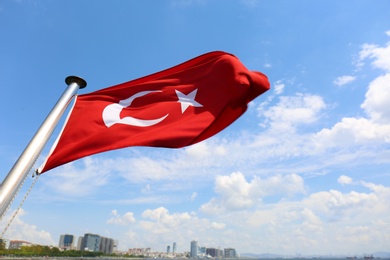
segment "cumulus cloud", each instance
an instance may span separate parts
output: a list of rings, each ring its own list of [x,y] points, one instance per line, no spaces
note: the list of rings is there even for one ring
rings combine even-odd
[[[368,90],[365,96],[365,100],[361,106],[365,110],[369,117],[371,119],[375,122],[381,123],[390,124],[390,83],[389,85],[390,79],[390,73],[378,77],[370,83]]]
[[[301,124],[306,124],[311,123],[318,120],[318,113],[323,109],[327,107],[321,96],[315,95],[298,93],[294,96],[281,96],[278,103],[268,109],[264,110],[264,109],[258,110],[260,114],[266,118],[266,122],[270,123],[271,127],[284,131],[288,128],[294,127]]]
[[[377,124],[367,119],[363,118],[350,118],[342,118],[342,120],[329,129],[323,129],[315,134],[315,138],[321,145],[329,147],[334,146],[346,145],[351,146],[365,144],[374,142],[378,144],[385,142],[387,143],[390,142],[390,125]]]
[[[371,120],[378,123],[386,124],[390,124],[390,108],[388,105],[390,101],[390,88],[389,84],[390,80],[390,41],[383,48],[374,44],[364,44],[360,53],[360,60],[363,61],[368,59],[372,60],[371,64],[376,68],[383,70],[385,74],[378,77],[371,82],[368,88],[368,90],[365,96],[365,100],[361,106],[365,111]]]
[[[147,210],[143,212],[142,217],[145,219],[149,219],[160,223],[164,223],[171,226],[172,225],[177,225],[182,222],[190,219],[191,218],[189,214],[187,213],[175,214],[171,215],[167,209],[163,207],[161,207],[154,210]]]
[[[223,223],[212,222],[211,225],[212,228],[215,229],[224,229],[226,225]]]
[[[371,59],[373,60],[371,64],[376,68],[381,69],[387,72],[390,72],[390,42],[388,42],[385,47],[381,47],[374,44],[363,44],[362,49],[359,54],[360,61],[363,61],[367,59]]]
[[[262,245],[262,250],[269,250],[276,253],[280,249],[280,245],[285,245],[282,250],[293,252],[297,250],[308,253],[317,253],[326,248],[336,253],[346,251],[340,244],[349,243],[349,246],[353,245],[354,252],[364,253],[364,249],[367,244],[375,244],[375,248],[383,248],[390,239],[388,233],[390,229],[387,215],[390,208],[388,201],[390,194],[389,187],[368,182],[355,181],[355,187],[362,191],[343,192],[333,189],[313,192],[305,197],[295,197],[291,199],[270,203],[257,203],[256,207],[244,208],[240,211],[230,210],[228,214],[224,214],[220,211],[214,216],[216,221],[224,222],[226,230],[235,228],[241,231],[235,233],[236,240],[246,241],[245,246],[252,247]],[[339,182],[347,183],[353,180],[346,176],[337,178]],[[379,236],[384,240],[378,241],[374,238]],[[256,239],[260,233],[262,238]],[[217,202],[216,198],[213,202]]]
[[[126,213],[122,216],[118,214],[117,210],[112,210],[111,214],[112,216],[111,218],[107,220],[107,223],[110,224],[123,225],[127,225],[131,223],[135,223],[136,221],[136,220],[133,213],[132,212],[128,212]]]
[[[316,134],[317,141],[325,145],[333,144],[334,146],[339,144],[348,145],[366,144],[370,142],[381,143],[390,143],[390,106],[387,104],[390,104],[390,42],[385,47],[381,47],[374,44],[364,44],[359,54],[360,64],[367,60],[371,60],[371,64],[376,68],[384,70],[386,73],[378,77],[371,81],[366,92],[364,101],[361,105],[361,107],[367,115],[367,118],[347,117],[342,118],[340,122],[337,123],[332,127],[328,129],[323,129]]]
[[[215,220],[210,220],[205,218],[201,218],[196,215],[196,213],[182,212],[171,213],[164,207],[160,207],[158,208],[145,210],[142,214],[143,219],[138,222],[138,225],[134,226],[132,230],[128,232],[127,241],[131,244],[145,244],[156,243],[154,242],[159,241],[165,246],[173,241],[176,241],[178,245],[183,245],[188,243],[188,237],[195,239],[200,238],[204,241],[218,241],[214,239],[217,238],[226,227],[225,223]]]
[[[337,179],[338,183],[339,183],[343,185],[347,185],[352,183],[352,178],[351,178],[347,176],[343,175],[341,176]]]
[[[348,84],[352,82],[356,79],[356,77],[348,75],[344,75],[346,76],[341,76],[336,79],[333,83],[338,86],[342,86]]]
[[[300,219],[302,222],[298,221],[303,229],[308,227],[304,224],[307,221],[318,226],[321,236],[325,242],[326,238],[337,237],[337,241],[345,241],[351,239],[350,234],[347,235],[342,233],[349,233],[353,230],[357,230],[363,226],[370,226],[370,231],[368,231],[368,240],[358,240],[354,243],[357,247],[369,242],[373,242],[372,235],[378,232],[382,233],[381,229],[382,225],[372,225],[366,217],[368,214],[371,219],[375,219],[386,220],[385,211],[382,204],[386,199],[389,193],[388,190],[382,193],[376,192],[359,192],[353,191],[346,193],[334,190],[313,193],[307,198],[301,201],[298,208],[303,208],[303,210],[294,209],[299,204],[294,204],[286,205],[290,216],[295,216],[288,221],[294,222]],[[311,231],[305,234],[312,234]],[[388,209],[389,205],[384,207]]]
[[[282,195],[282,197],[287,197],[295,194],[304,193],[304,187],[303,180],[300,176],[293,174],[284,176],[278,175],[263,179],[255,176],[252,181],[248,182],[242,173],[236,172],[238,173],[233,173],[229,176],[217,176],[215,182],[215,191],[218,197],[212,199],[201,207],[202,211],[209,214],[215,214],[224,211],[249,209],[261,203],[265,197],[275,195]]]
[[[28,214],[21,208],[18,213],[12,222],[4,236],[6,238],[10,238],[14,240],[22,240],[37,244],[55,245],[57,244],[52,238],[50,233],[44,230],[40,230],[36,225],[29,224],[22,219]],[[4,219],[10,219],[12,213],[5,215]],[[1,229],[4,230],[6,223],[2,222],[0,226]]]

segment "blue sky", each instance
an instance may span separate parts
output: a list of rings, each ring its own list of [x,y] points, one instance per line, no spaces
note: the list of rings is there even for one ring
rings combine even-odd
[[[249,0],[235,1],[174,0],[158,1],[80,1],[10,0],[0,2],[0,142],[0,173],[6,175],[66,87],[64,80],[67,75],[77,75],[85,78],[89,85],[78,93],[87,93],[156,72],[210,51],[221,50],[235,54],[249,69],[264,72],[271,82],[271,90],[254,100],[245,114],[231,126],[212,138],[191,147],[173,150],[157,148],[132,147],[88,157],[43,174],[4,237],[57,246],[61,234],[80,236],[87,232],[118,239],[120,250],[137,247],[150,247],[155,251],[163,251],[175,241],[179,252],[189,251],[191,240],[198,240],[199,245],[220,248],[233,247],[240,253],[317,254],[361,255],[381,251],[390,251],[390,47],[390,1],[341,1],[332,0],[264,1]],[[2,229],[33,180],[30,177],[0,225]],[[58,133],[62,121],[37,162],[37,167],[42,163]]]

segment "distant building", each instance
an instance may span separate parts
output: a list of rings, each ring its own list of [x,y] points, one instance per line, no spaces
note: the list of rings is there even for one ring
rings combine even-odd
[[[116,249],[118,243],[113,239],[112,238],[102,237],[100,235],[87,233],[83,237],[79,237],[78,241],[77,250],[83,251],[100,252],[101,252],[108,255],[114,253],[114,249]]]
[[[175,253],[176,253],[176,242],[173,242],[172,252]]]
[[[87,233],[86,235],[85,233],[82,242],[82,249],[80,250],[84,251],[99,252],[100,248],[100,241],[101,239],[99,235]]]
[[[8,249],[10,244],[10,240],[8,239],[0,238],[0,243],[3,243],[4,249]]]
[[[116,252],[117,252],[119,244],[119,241],[118,240],[114,240],[113,249],[114,254]]]
[[[219,257],[219,249],[213,248],[207,248],[206,251],[206,255],[213,257]]]
[[[59,248],[67,250],[68,249],[72,249],[73,247],[74,241],[75,239],[73,235],[65,234],[60,236],[59,247]]]
[[[83,238],[81,235],[78,239],[76,250],[82,251]]]
[[[196,241],[191,241],[191,244],[190,257],[197,257],[198,255],[198,242]]]
[[[150,253],[151,252],[151,248],[130,248],[132,249],[128,249],[128,254],[130,255],[137,256],[142,255],[146,255]]]
[[[208,256],[214,257],[216,258],[220,258],[224,256],[224,251],[218,248],[206,248],[206,253],[204,253]]]
[[[170,246],[168,244],[167,249],[167,254],[171,253],[170,252]]]
[[[99,251],[104,253],[105,254],[112,254],[114,250],[115,244],[115,243],[114,239],[109,238],[105,237],[101,237],[99,249]]]
[[[205,256],[206,254],[206,247],[202,246],[204,247],[198,247],[198,256]]]
[[[19,249],[23,246],[31,246],[31,243],[26,241],[20,240],[11,240],[9,244],[9,249]]]
[[[232,248],[225,248],[224,251],[224,257],[227,258],[236,258],[237,256],[236,250]]]

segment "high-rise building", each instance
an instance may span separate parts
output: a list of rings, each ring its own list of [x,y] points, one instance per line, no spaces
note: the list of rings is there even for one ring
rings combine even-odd
[[[172,252],[175,253],[176,253],[176,242],[173,242]]]
[[[87,233],[88,234],[84,234],[84,237],[82,243],[82,251],[88,251],[95,252],[99,252],[101,239],[99,235]]]
[[[101,237],[99,249],[99,251],[104,253],[107,254],[112,254],[114,250],[113,250],[115,245],[115,241],[113,239],[105,237]]]
[[[64,246],[64,236],[66,235],[60,235],[59,246],[59,248],[63,248]]]
[[[191,244],[190,257],[197,257],[198,255],[198,242],[196,241],[191,241]]]
[[[167,248],[167,254],[171,253],[170,252],[170,245],[168,245]]]
[[[213,257],[219,257],[219,250],[216,248],[207,248],[206,251],[206,255]]]
[[[73,235],[65,234],[60,236],[59,247],[59,248],[64,249],[72,249],[73,247],[74,241],[75,239]]]
[[[82,251],[84,249],[82,248],[83,242],[83,238],[81,235],[78,239],[76,250]]]
[[[237,257],[237,253],[236,253],[235,249],[231,248],[225,248],[224,251],[224,257],[227,258],[235,258]]]

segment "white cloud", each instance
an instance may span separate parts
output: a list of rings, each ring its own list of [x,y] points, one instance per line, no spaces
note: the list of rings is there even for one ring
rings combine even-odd
[[[278,95],[280,94],[283,93],[285,86],[285,84],[281,83],[276,83],[274,87],[274,92],[277,96]]]
[[[366,98],[364,102],[361,106],[366,112],[369,116],[374,122],[390,124],[390,80],[390,73],[378,77],[370,83],[368,90],[366,94]]]
[[[352,82],[356,79],[356,77],[348,75],[344,75],[346,76],[341,76],[336,79],[333,83],[338,86],[342,86]]]
[[[128,212],[124,214],[126,215],[120,216],[117,211],[118,210],[112,210],[111,214],[112,216],[111,218],[107,220],[107,223],[110,224],[123,225],[127,225],[131,223],[135,223],[136,221],[136,220],[133,213],[132,212]]]
[[[341,122],[336,123],[331,129],[323,129],[316,134],[315,135],[315,139],[319,145],[327,147],[344,146],[352,146],[371,143],[375,142],[376,144],[380,144],[384,142],[390,142],[390,125],[386,125],[378,124],[372,122],[367,119],[363,118],[358,119],[356,118],[342,118]]]
[[[389,41],[385,47],[380,47],[374,44],[365,44],[362,46],[362,50],[360,51],[359,56],[361,61],[368,59],[373,59],[372,64],[375,68],[378,68],[383,70],[387,72],[390,72],[390,43]]]
[[[218,195],[218,197],[212,199],[201,207],[202,211],[209,214],[214,214],[223,211],[240,210],[252,208],[262,202],[263,199],[268,196],[278,195],[282,195],[282,197],[288,197],[295,194],[304,193],[303,179],[299,176],[294,174],[283,176],[278,175],[263,179],[256,177],[250,182],[246,180],[243,174],[238,172],[239,173],[233,173],[229,176],[217,176],[215,182],[215,191]]]
[[[212,228],[215,229],[224,229],[226,225],[224,223],[220,223],[212,222],[211,225]]]
[[[167,225],[171,226],[175,226],[182,222],[190,219],[191,218],[189,214],[187,213],[175,214],[171,215],[166,208],[162,207],[161,207],[154,210],[147,210],[143,212],[142,217],[146,219],[150,219],[159,223],[164,223]]]
[[[194,239],[201,239],[203,243],[210,242],[210,246],[211,244],[223,241],[220,239],[221,232],[229,232],[226,229],[226,224],[220,221],[206,219],[198,217],[195,213],[182,212],[170,213],[165,207],[160,207],[158,208],[145,210],[142,214],[143,220],[138,221],[138,225],[134,226],[132,230],[128,232],[127,243],[131,246],[135,244],[143,245],[159,242],[163,248],[164,248],[173,241],[177,242],[177,245],[182,247],[181,251],[186,250],[187,246],[189,238]]]
[[[337,179],[338,183],[339,183],[343,185],[347,185],[352,183],[352,178],[351,178],[347,176],[343,175],[341,176]]]
[[[44,175],[45,178],[40,177],[40,181],[44,182],[45,188],[51,190],[56,194],[62,195],[66,195],[66,197],[78,197],[88,195],[96,191],[97,188],[106,184],[110,175],[110,169],[108,166],[111,162],[88,157],[80,161],[85,166],[81,169],[76,167],[74,163],[70,163],[56,169],[54,173],[49,173]]]
[[[314,122],[318,119],[318,114],[322,109],[327,108],[323,100],[320,96],[307,94],[298,93],[294,96],[281,96],[279,99],[279,103],[273,106],[266,110],[262,109],[257,111],[266,118],[266,120],[271,122],[270,125],[274,128],[283,131],[294,126],[301,124],[308,124]]]
[[[390,142],[390,106],[387,104],[390,104],[390,73],[379,76],[370,83],[367,90],[364,101],[361,106],[368,116],[367,118],[346,117],[329,129],[323,129],[315,135],[317,142],[325,146],[358,145],[373,143],[378,144]],[[374,67],[384,70],[388,73],[390,70],[390,42],[384,48],[373,44],[364,44],[360,53],[360,63],[370,58]]]
[[[197,159],[203,158],[209,156],[211,152],[210,149],[211,147],[208,146],[206,142],[202,142],[195,144],[186,148],[186,153],[187,153],[191,156]]]
[[[23,209],[20,209],[18,213],[12,222],[4,236],[4,238],[8,238],[14,240],[22,240],[37,244],[58,245],[52,238],[49,232],[44,230],[40,230],[36,225],[29,224],[23,221],[23,217],[27,215]],[[0,226],[1,230],[4,230],[6,223],[2,222]],[[4,219],[9,219],[11,214],[12,213],[5,215]]]
[[[140,182],[148,180],[154,180],[154,181],[163,179],[168,177],[170,174],[169,166],[164,165],[164,163],[157,161],[151,159],[147,157],[137,157],[139,158],[123,159],[117,160],[117,161],[114,167],[118,171],[121,176],[131,182]]]
[[[280,250],[292,252],[319,253],[325,253],[330,250],[335,253],[340,252],[345,252],[345,248],[341,245],[349,244],[350,249],[357,253],[363,253],[368,244],[375,248],[383,248],[390,240],[388,233],[390,229],[390,223],[387,216],[390,205],[385,202],[389,200],[390,188],[376,184],[356,181],[354,186],[361,189],[368,188],[368,191],[353,191],[345,193],[335,190],[313,192],[308,196],[301,199],[297,197],[288,200],[284,199],[277,202],[267,202],[257,203],[255,207],[234,211],[230,210],[227,215],[219,211],[214,220],[226,224],[225,230],[236,229],[241,231],[235,233],[235,241],[244,241],[241,250],[249,250],[244,247],[257,248],[261,251],[276,252]],[[211,203],[221,202],[221,200],[215,199]],[[349,181],[346,175],[344,179],[344,183]],[[377,236],[381,237],[381,241],[377,241]]]

